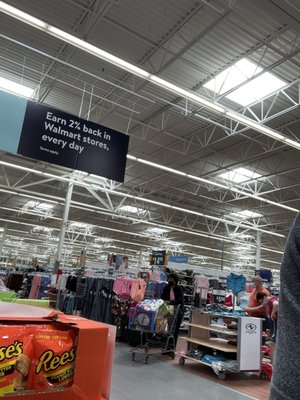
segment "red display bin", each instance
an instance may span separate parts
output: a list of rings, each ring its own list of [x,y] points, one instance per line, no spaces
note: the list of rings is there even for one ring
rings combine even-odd
[[[78,338],[74,379],[72,386],[63,390],[57,390],[41,392],[27,391],[10,393],[3,396],[16,400],[21,398],[33,400],[108,400],[110,397],[110,389],[115,338],[116,331],[115,327],[93,321],[77,316],[63,314],[54,310],[22,305],[11,303],[0,303],[0,326],[10,323],[21,324],[26,324],[47,323],[67,326],[78,331]]]

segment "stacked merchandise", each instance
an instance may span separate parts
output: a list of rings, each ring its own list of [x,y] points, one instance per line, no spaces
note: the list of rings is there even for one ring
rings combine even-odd
[[[224,353],[219,353],[205,347],[199,346],[197,348],[190,351],[185,354],[190,358],[193,358],[212,367],[214,371],[217,375],[224,370],[232,372],[239,372],[238,362],[225,356]]]
[[[57,296],[58,296],[56,301],[59,309],[67,314],[73,314],[75,310],[75,295],[77,288],[77,283],[78,277],[72,274],[60,274],[58,277],[57,282],[55,286],[58,292]],[[53,290],[51,296],[53,296]]]
[[[17,292],[21,289],[22,283],[23,283],[24,275],[22,272],[10,272],[7,277],[5,283],[6,287],[9,289],[14,291]]]
[[[147,299],[160,299],[162,295],[164,288],[167,284],[168,283],[164,281],[162,282],[152,281],[148,281],[147,284],[146,288],[145,297]]]
[[[45,300],[48,299],[48,292],[51,285],[51,275],[47,274],[37,274],[29,273],[27,274],[19,274],[22,278],[22,282],[17,291],[17,297],[20,299],[41,299]],[[17,275],[15,273],[15,280]]]
[[[185,332],[187,331],[187,327],[185,323],[189,321],[190,315],[190,311],[193,304],[194,294],[194,279],[193,270],[185,270],[179,272],[179,284],[183,290],[184,300],[184,313],[181,326],[180,329],[181,332]]]
[[[0,325],[0,347],[6,349],[11,349],[10,352],[5,352],[4,357],[0,364],[0,369],[2,377],[0,384],[0,396],[15,392],[23,392],[29,390],[44,392],[55,389],[56,387],[65,388],[69,387],[73,384],[76,349],[75,343],[77,335],[76,330],[69,328],[59,326],[42,324],[44,325]],[[60,363],[56,362],[61,359]]]
[[[109,398],[114,341],[114,328],[78,317],[74,319],[63,314],[35,307],[5,303],[0,303],[0,346],[3,351],[0,362],[0,395],[16,400],[21,396],[30,399],[43,400],[58,399],[71,400],[78,399],[103,400]],[[91,374],[86,374],[88,370],[97,371],[97,379]]]

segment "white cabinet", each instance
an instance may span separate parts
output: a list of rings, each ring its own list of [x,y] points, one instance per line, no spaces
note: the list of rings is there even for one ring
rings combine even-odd
[[[199,345],[212,350],[215,353],[226,355],[226,358],[237,361],[238,371],[260,371],[262,355],[261,351],[262,337],[262,320],[259,318],[234,316],[208,313],[194,310],[191,314],[190,322],[188,323],[189,329],[188,336],[181,338],[188,343],[189,350],[196,349]],[[182,366],[186,358],[202,364],[211,365],[203,361],[189,356],[180,354],[181,356],[179,361]],[[227,325],[236,325],[236,329],[229,329]]]

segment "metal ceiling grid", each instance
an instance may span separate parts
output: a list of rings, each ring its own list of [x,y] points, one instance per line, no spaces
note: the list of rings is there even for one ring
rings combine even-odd
[[[129,214],[127,220],[116,216],[115,207],[121,202],[150,210],[146,218],[155,224],[173,226],[174,230],[166,234],[166,238],[185,242],[182,250],[213,257],[206,264],[221,265],[221,241],[210,237],[197,236],[193,234],[218,234],[225,239],[235,232],[252,232],[254,247],[256,233],[251,223],[221,222],[208,217],[224,218],[228,212],[246,209],[261,211],[263,219],[253,222],[265,230],[282,232],[285,236],[295,213],[246,197],[251,193],[286,204],[299,205],[297,181],[289,171],[297,167],[297,152],[249,129],[237,134],[232,131],[236,125],[205,110],[198,109],[199,116],[194,115],[198,107],[165,90],[131,76],[123,71],[44,34],[37,35],[35,30],[15,21],[12,27],[10,18],[2,16],[6,34],[70,63],[68,66],[1,38],[1,56],[7,47],[10,60],[1,61],[0,66],[18,79],[24,70],[24,78],[41,85],[38,98],[48,104],[76,114],[81,110],[81,115],[128,133],[132,139],[128,153],[218,182],[217,174],[237,166],[246,166],[269,177],[261,183],[248,183],[236,185],[245,195],[230,191],[231,182],[225,183],[229,190],[219,189],[211,183],[198,182],[128,160],[125,185],[111,183],[123,196],[103,193],[100,186],[94,189],[95,198],[85,187],[76,186],[73,200],[83,204],[71,207],[70,219],[93,224],[96,235],[111,235],[125,249],[137,251],[146,246],[153,247],[159,241],[149,238],[146,243],[137,234],[142,234],[147,224],[134,222]],[[196,88],[207,97],[208,93],[199,86],[239,58],[246,55],[267,67],[272,66],[273,72],[291,82],[298,77],[298,55],[287,52],[298,44],[295,35],[299,30],[292,18],[285,15],[268,1],[240,2],[212,0],[208,3],[189,1],[179,3],[124,1],[117,3],[106,1],[80,3],[74,0],[67,0],[68,14],[64,15],[62,2],[57,2],[22,2],[22,9],[44,20],[86,39],[90,42],[136,64],[144,64],[147,70],[154,71],[168,80],[188,89]],[[12,190],[22,194],[46,197],[57,195],[61,204],[65,194],[66,182],[47,179],[4,166],[5,174],[15,183],[21,179]],[[262,233],[262,244],[280,253],[262,249],[262,258],[267,265],[278,268],[285,239]],[[290,102],[278,94],[272,112],[284,112],[269,122],[269,126],[280,127],[288,133],[288,127],[282,127],[297,118],[297,108],[287,111]],[[43,219],[0,208],[0,218],[10,217],[29,224],[38,222],[60,229],[60,219]],[[17,194],[10,196],[0,192],[3,205],[18,209],[27,199]],[[235,261],[232,244],[224,242],[226,249],[223,255],[228,267],[248,260]],[[2,159],[33,167],[35,163],[23,158],[2,155]],[[38,169],[44,168],[60,175],[70,176],[70,171],[38,164]],[[143,201],[144,198],[185,209],[190,213]],[[77,251],[84,244],[80,235],[77,242],[70,236],[68,243],[74,242]],[[293,99],[297,99],[297,84],[286,90]],[[62,204],[55,206],[55,218],[62,217]],[[239,110],[238,105],[222,98],[221,102]],[[215,251],[191,247],[188,243],[216,249]],[[262,105],[258,103],[250,109],[256,112]],[[9,186],[4,174],[0,184]],[[291,58],[275,66],[286,55]],[[282,162],[282,151],[290,155]],[[265,108],[273,102],[271,98],[264,103]],[[48,66],[48,77],[41,76]],[[131,92],[126,92],[115,85],[120,85]],[[125,197],[128,193],[139,198]],[[223,124],[224,128],[217,126],[216,122]],[[201,211],[206,217],[194,213]],[[19,7],[16,1],[9,3]],[[104,82],[101,77],[113,83]],[[195,230],[189,233],[181,230]],[[102,228],[112,228],[110,232]]]

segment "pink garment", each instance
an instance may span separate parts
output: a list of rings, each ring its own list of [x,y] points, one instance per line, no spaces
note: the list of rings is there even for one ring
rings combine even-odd
[[[199,293],[202,299],[206,299],[207,297],[209,285],[209,281],[207,277],[201,275],[197,275],[194,280],[195,292],[195,293]]]
[[[161,275],[160,271],[156,270],[157,271],[153,271],[151,276],[151,280],[153,281],[160,282],[160,275]]]
[[[173,288],[171,286],[170,291],[170,302],[175,301],[175,296]]]
[[[137,302],[141,302],[144,298],[145,293],[146,289],[146,283],[145,281],[141,279],[136,279],[138,280],[132,280],[130,297]]]
[[[42,278],[40,275],[35,275],[32,281],[31,289],[29,295],[28,299],[37,299],[38,297],[39,289],[41,284]]]
[[[124,298],[128,298],[130,297],[131,287],[132,280],[127,278],[118,277],[115,281],[113,287],[113,292],[119,296]]]

